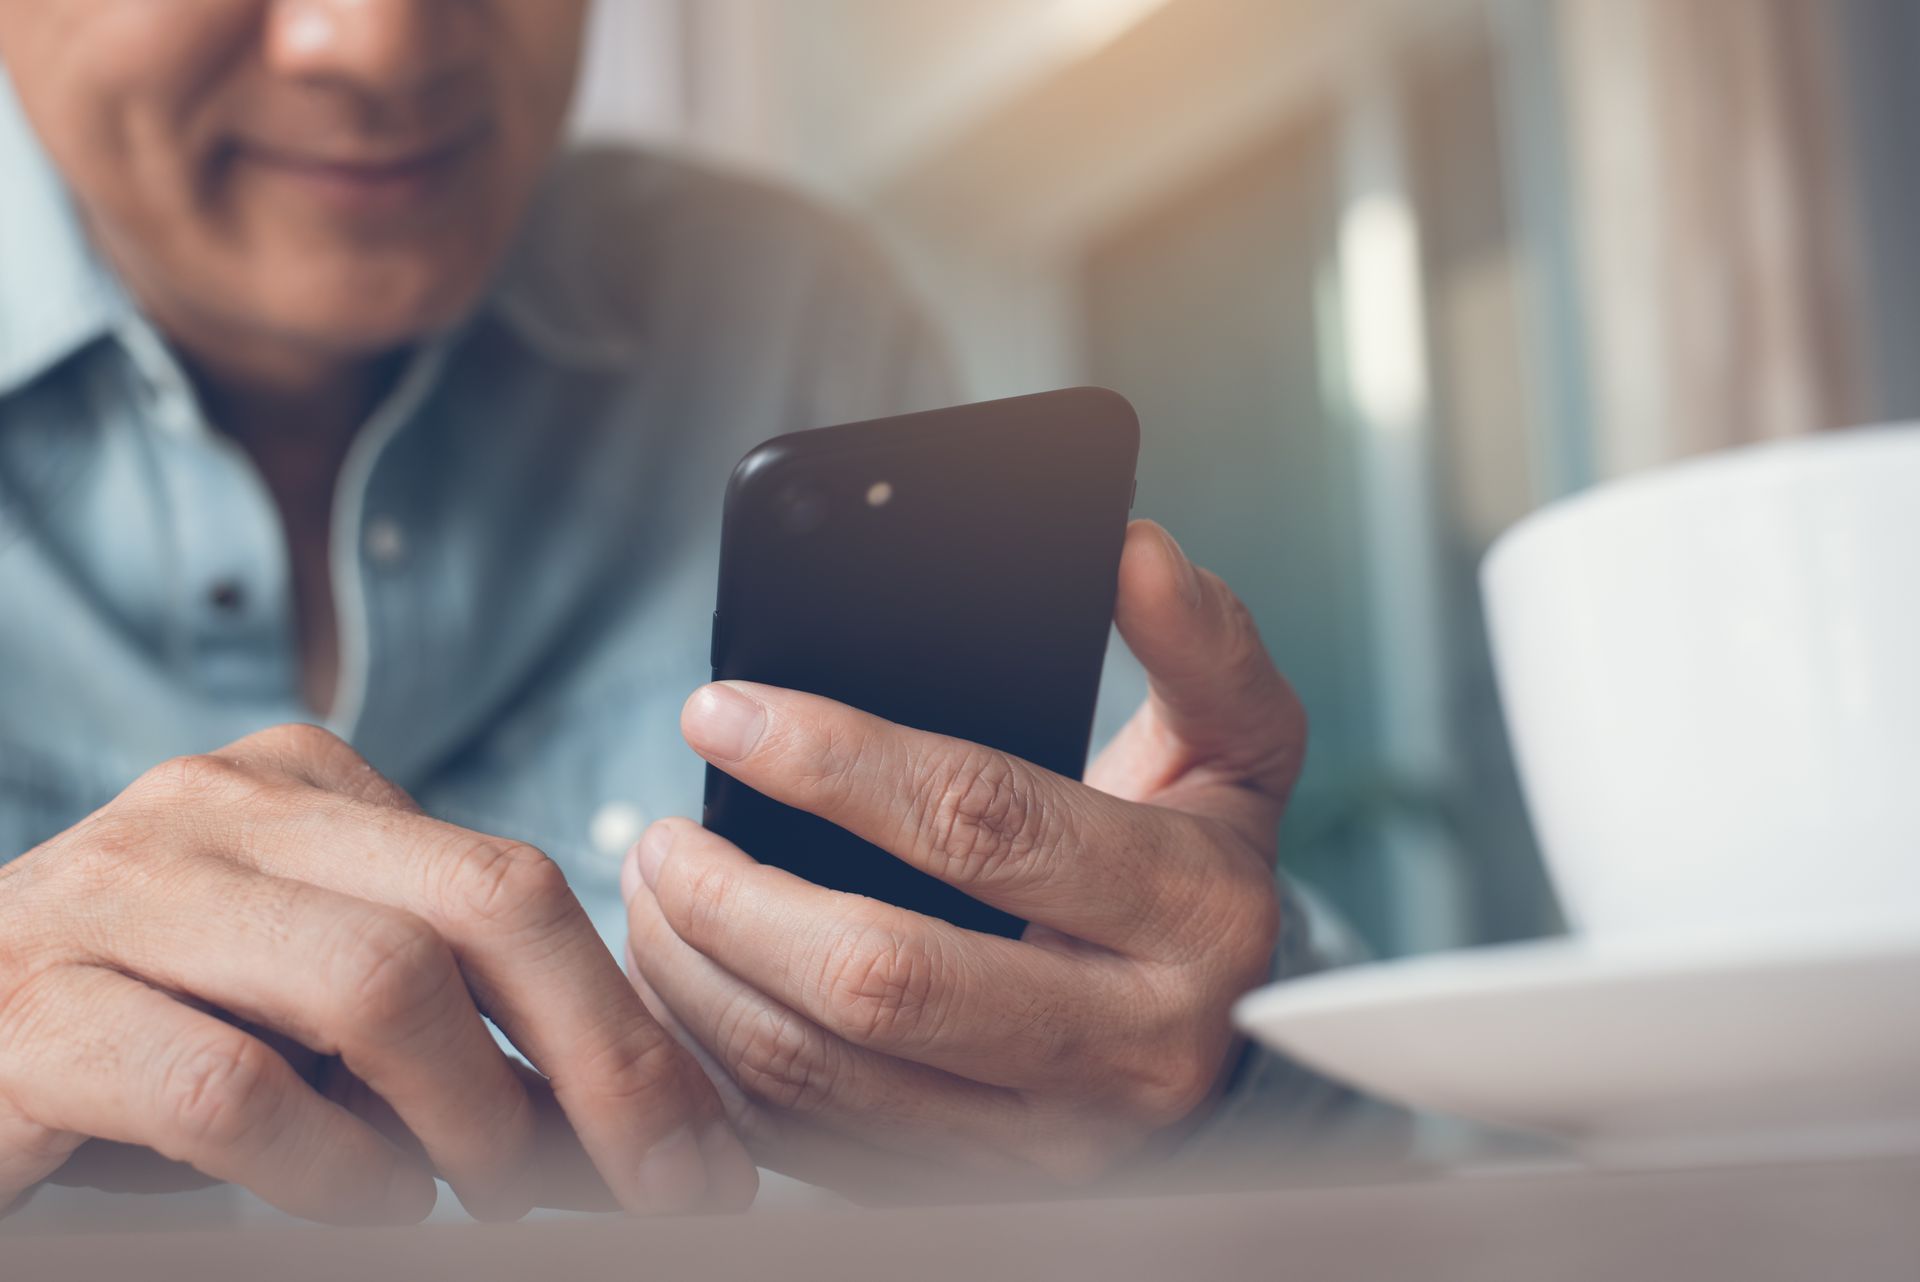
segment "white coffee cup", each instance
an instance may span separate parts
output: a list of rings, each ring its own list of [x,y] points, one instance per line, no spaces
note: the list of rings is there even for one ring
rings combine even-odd
[[[1856,430],[1713,455],[1603,487],[1541,510],[1506,533],[1488,555],[1482,573],[1499,684],[1530,810],[1561,901],[1575,927],[1596,936],[1909,923],[1920,933],[1920,425]]]

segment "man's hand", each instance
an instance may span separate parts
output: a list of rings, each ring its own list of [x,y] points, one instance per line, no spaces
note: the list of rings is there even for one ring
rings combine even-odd
[[[1075,1182],[1100,1174],[1190,1117],[1217,1088],[1237,1053],[1228,1007],[1265,977],[1279,924],[1273,868],[1278,820],[1300,765],[1306,728],[1297,698],[1272,665],[1244,608],[1219,579],[1195,568],[1159,527],[1140,521],[1130,529],[1121,568],[1116,622],[1151,677],[1152,696],[1079,784],[993,750],[901,727],[813,696],[738,682],[705,687],[687,703],[682,731],[707,761],[773,798],[827,818],[912,864],[1032,923],[1019,941],[977,934],[869,899],[827,890],[755,860],[692,823],[671,819],[651,827],[628,861],[630,964],[643,994],[710,1058],[759,1160],[813,1181],[880,1198],[919,1191],[934,1172]]]
[[[630,1211],[744,1205],[755,1188],[754,1171],[700,1069],[648,1015],[554,865],[537,850],[431,820],[336,737],[309,726],[266,730],[210,755],[173,760],[149,772],[97,814],[0,870],[0,1210],[40,1181],[127,1183],[126,1168],[162,1166],[152,1153],[243,1186],[290,1213],[334,1221],[414,1221],[431,1209],[437,1171],[478,1215],[509,1218],[554,1195],[546,1180],[593,1171]],[[540,1070],[530,1073],[499,1050],[482,1018],[495,1020]]]

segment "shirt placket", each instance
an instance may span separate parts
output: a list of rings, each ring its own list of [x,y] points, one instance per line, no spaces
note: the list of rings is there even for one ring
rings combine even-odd
[[[212,696],[297,701],[299,665],[289,562],[283,527],[273,499],[253,463],[234,442],[210,430],[185,372],[147,327],[135,319],[119,335],[130,360],[142,417],[151,430],[152,452],[171,549],[170,652],[186,680]]]
[[[403,652],[408,638],[394,635],[401,613],[385,605],[418,587],[407,580],[418,560],[416,545],[424,533],[412,526],[403,486],[392,474],[390,447],[398,434],[420,415],[443,370],[452,340],[442,340],[416,351],[394,388],[357,434],[337,480],[331,523],[330,565],[339,635],[340,672],[328,727],[379,763],[392,759],[396,745],[386,741],[425,713],[392,670],[392,657]]]

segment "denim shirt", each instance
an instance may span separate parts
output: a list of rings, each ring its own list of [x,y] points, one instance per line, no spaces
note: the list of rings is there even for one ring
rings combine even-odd
[[[609,943],[624,944],[618,863],[647,821],[697,811],[703,766],[677,735],[681,703],[706,678],[721,495],[732,464],[754,443],[781,432],[952,402],[938,341],[867,240],[841,220],[788,194],[661,156],[598,150],[558,160],[484,301],[456,328],[425,343],[355,440],[338,483],[330,552],[341,643],[338,694],[325,723],[439,818],[535,844],[558,862]],[[0,863],[73,825],[159,761],[216,748],[268,725],[319,719],[303,704],[288,554],[275,505],[247,455],[209,425],[179,364],[89,245],[64,188],[0,84]],[[1137,666],[1111,661],[1101,720],[1111,730],[1145,690]],[[1275,965],[1282,974],[1307,968],[1306,933],[1296,926]],[[1243,1072],[1243,1096],[1268,1070]]]
[[[781,432],[949,401],[937,343],[867,244],[834,219],[788,196],[661,159],[601,151],[558,163],[517,250],[473,317],[425,346],[356,438],[339,480],[331,553],[342,650],[337,698],[324,722],[438,817],[536,844],[561,863],[608,938],[623,938],[618,861],[649,818],[697,811],[701,766],[676,733],[681,702],[705,678],[720,499],[732,463],[755,442]],[[302,702],[292,589],[279,514],[247,455],[208,424],[179,365],[87,244],[59,184],[12,111],[0,131],[0,659],[0,859],[20,853],[103,805],[147,767],[282,722],[319,720]]]

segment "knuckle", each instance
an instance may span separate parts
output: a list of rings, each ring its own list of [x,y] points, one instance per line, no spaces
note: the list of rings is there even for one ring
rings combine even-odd
[[[340,737],[323,727],[309,723],[285,723],[260,732],[258,742],[280,749],[302,759],[324,760],[345,755],[358,761],[358,753]]]
[[[342,953],[335,991],[345,1006],[345,1015],[355,1023],[380,1030],[406,1029],[426,1023],[434,1010],[447,996],[457,973],[449,947],[424,920],[400,911],[375,911],[356,924]]]
[[[1222,668],[1251,693],[1266,693],[1298,705],[1292,690],[1280,676],[1249,606],[1222,581],[1210,574],[1225,613],[1222,642]]]
[[[549,926],[574,910],[576,903],[563,871],[551,858],[527,843],[475,836],[470,843],[453,854],[456,910],[463,918],[491,927],[516,930]]]
[[[253,1106],[261,1090],[272,1080],[272,1053],[263,1045],[237,1034],[190,1047],[176,1057],[167,1070],[162,1083],[161,1115],[168,1120],[174,1135],[191,1150],[229,1149],[245,1141],[256,1124]]]
[[[1259,631],[1257,622],[1249,606],[1221,580],[1207,572],[1214,580],[1226,610],[1226,629],[1230,659],[1247,666],[1266,668],[1272,665]]]
[[[680,1052],[672,1040],[649,1024],[623,1026],[623,1031],[601,1037],[600,1042],[584,1059],[580,1075],[596,1097],[610,1103],[641,1109],[665,1096],[674,1097],[685,1084],[681,1074]]]
[[[1199,826],[1183,825],[1184,839],[1193,847],[1211,850],[1214,867],[1204,876],[1188,878],[1165,895],[1159,907],[1170,926],[1166,941],[1174,951],[1170,958],[1203,973],[1231,973],[1236,976],[1248,964],[1264,975],[1282,927],[1279,887],[1274,871],[1258,853],[1248,848],[1245,841],[1222,824],[1207,823]]]
[[[1229,1009],[1232,999],[1248,986],[1188,972],[1143,994],[1143,1006],[1151,1013],[1129,1043],[1134,1048],[1110,1064],[1109,1079],[1116,1084],[1115,1098],[1122,1112],[1150,1128],[1169,1127],[1191,1116],[1214,1095],[1233,1039]]]
[[[1206,953],[1228,968],[1238,969],[1237,962],[1251,964],[1265,972],[1282,929],[1280,896],[1274,874],[1263,865],[1248,861],[1248,866],[1220,879],[1207,910],[1195,913],[1195,919],[1212,923],[1206,932],[1210,945]]]
[[[345,776],[340,786],[347,793],[375,806],[417,814],[422,812],[422,808],[409,792],[386,778],[371,764],[357,757],[344,772]]]
[[[991,880],[999,870],[1018,866],[1045,844],[1044,831],[1048,821],[1024,768],[1007,754],[984,748],[974,748],[960,755],[927,792],[933,808],[928,823],[931,851],[939,877],[953,882],[974,883]]]
[[[1281,932],[1287,925],[1282,916],[1283,911],[1278,889],[1273,876],[1262,867],[1256,884],[1239,899],[1245,916],[1245,924],[1241,934],[1246,943],[1246,956],[1264,975],[1279,941]]]
[[[257,738],[280,754],[313,767],[321,786],[379,806],[417,812],[419,807],[405,790],[388,780],[350,744],[328,729],[308,723],[291,723],[263,731]]]
[[[195,812],[201,807],[226,803],[243,788],[258,788],[238,766],[208,756],[172,759],[143,773],[112,802],[8,866],[24,874],[21,885],[31,888],[45,880],[42,890],[68,904],[105,905],[138,896],[166,875],[190,845]]]
[[[924,944],[904,938],[899,932],[882,926],[867,926],[841,931],[826,949],[821,984],[828,1025],[861,1045],[896,1045],[923,1029],[937,983],[935,957]]]
[[[792,1016],[752,1002],[741,1001],[723,1018],[715,1048],[742,1091],[754,1099],[777,1110],[807,1115],[820,1109],[833,1095],[832,1075],[820,1061],[818,1049],[804,1027]]]
[[[1257,680],[1272,675],[1275,667],[1261,635],[1256,618],[1247,603],[1219,576],[1203,569],[1199,572],[1221,610],[1220,628],[1217,634],[1223,670],[1244,680]]]
[[[144,771],[121,795],[135,801],[158,801],[173,805],[229,799],[238,791],[249,786],[251,779],[247,770],[235,762],[210,754],[195,754],[168,759]]]
[[[811,791],[824,795],[839,795],[850,791],[859,777],[866,750],[865,740],[830,718],[819,723],[795,728],[774,740],[775,749],[780,750]]]
[[[1141,1066],[1143,1070],[1136,1076],[1131,1096],[1137,1116],[1150,1127],[1170,1126],[1190,1116],[1207,1101],[1214,1089],[1218,1066],[1197,1053],[1182,1053]]]
[[[662,899],[663,908],[685,931],[687,939],[696,943],[710,939],[731,913],[736,890],[734,878],[728,870],[709,863],[702,863],[688,871],[683,860],[675,866],[679,874],[680,894],[667,893]]]

